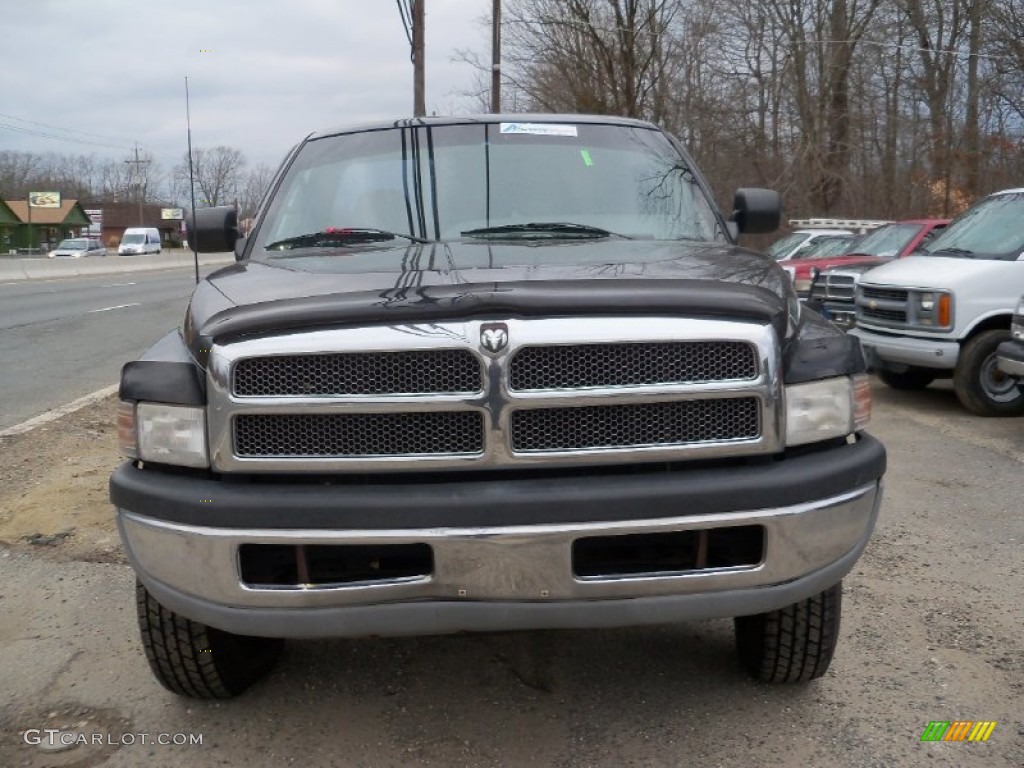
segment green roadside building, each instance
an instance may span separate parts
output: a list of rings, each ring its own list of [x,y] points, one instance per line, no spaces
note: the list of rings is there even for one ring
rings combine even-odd
[[[91,219],[76,199],[63,199],[59,207],[32,207],[30,212],[27,200],[0,200],[0,253],[6,254],[21,249],[34,249],[49,250],[56,246],[62,239],[77,236],[91,225]]]
[[[16,249],[16,237],[18,229],[21,225],[21,221],[7,203],[0,199],[0,254],[7,254]]]

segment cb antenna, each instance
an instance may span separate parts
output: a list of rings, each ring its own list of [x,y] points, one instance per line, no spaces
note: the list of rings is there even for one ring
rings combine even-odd
[[[196,284],[200,282],[196,232],[192,231],[196,225],[196,210],[194,180],[194,171],[190,117],[188,78],[185,75],[186,106],[187,134],[190,188],[191,200],[191,216],[190,220],[192,227],[188,232],[188,239],[194,255],[195,277]]]

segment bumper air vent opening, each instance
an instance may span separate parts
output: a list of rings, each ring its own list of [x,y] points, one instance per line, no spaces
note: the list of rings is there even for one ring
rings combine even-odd
[[[428,544],[415,543],[411,544],[339,545],[244,544],[239,549],[239,559],[242,582],[251,587],[296,588],[307,585],[324,586],[350,585],[392,581],[428,577],[433,571],[433,552]]]
[[[714,569],[757,565],[763,560],[765,535],[763,526],[737,526],[709,529],[647,534],[633,534],[580,538],[573,542],[572,558],[574,576],[584,579],[623,576],[639,576],[677,574]]]

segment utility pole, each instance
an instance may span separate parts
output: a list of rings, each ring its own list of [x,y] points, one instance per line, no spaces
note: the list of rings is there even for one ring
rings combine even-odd
[[[424,77],[424,50],[425,10],[424,6],[425,0],[412,0],[413,22],[413,52],[414,74],[414,116],[419,117],[425,116]]]
[[[135,160],[125,160],[124,163],[133,165],[132,174],[133,181],[136,188],[136,193],[138,205],[139,223],[140,227],[144,225],[143,215],[142,182],[142,177],[138,166],[148,164],[150,160],[139,160],[138,144],[136,142],[134,152]]]
[[[492,56],[491,79],[491,113],[497,113],[501,112],[501,96],[500,92],[501,82],[501,33],[500,29],[501,21],[501,0],[493,0],[492,15]]]

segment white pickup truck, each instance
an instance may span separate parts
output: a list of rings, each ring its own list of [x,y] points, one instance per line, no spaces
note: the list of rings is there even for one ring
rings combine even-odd
[[[987,416],[1024,414],[1024,384],[998,367],[997,347],[1011,338],[1011,322],[1019,298],[1024,289],[1024,188],[1001,191],[982,199],[950,224],[947,229],[928,245],[924,255],[908,257],[876,268],[863,277],[856,290],[857,328],[850,332],[860,338],[865,357],[886,384],[899,389],[922,389],[938,378],[952,378],[957,397],[969,411]]]

